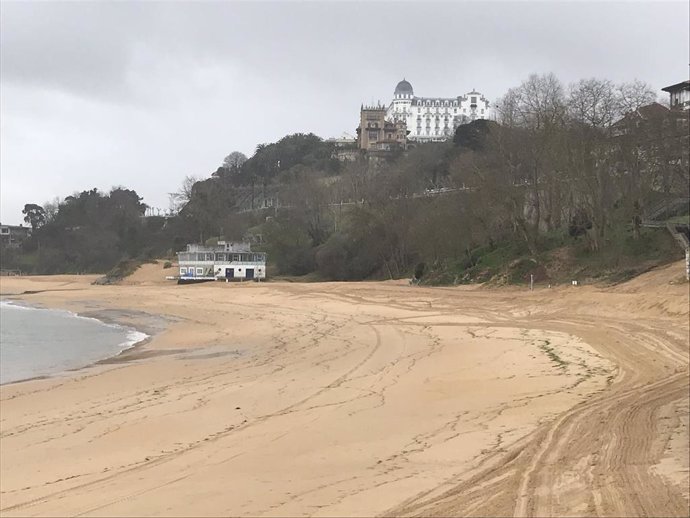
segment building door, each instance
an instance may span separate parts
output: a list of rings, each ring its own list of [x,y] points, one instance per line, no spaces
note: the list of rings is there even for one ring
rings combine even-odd
[[[234,278],[234,268],[226,268],[225,271],[225,275],[226,279],[230,279]]]
[[[252,268],[247,268],[246,271],[246,275],[245,275],[247,279],[253,279],[254,277],[254,269]]]

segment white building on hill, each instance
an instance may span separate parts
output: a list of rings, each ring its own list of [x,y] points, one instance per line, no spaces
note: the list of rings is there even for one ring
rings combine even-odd
[[[406,123],[408,134],[408,140],[419,142],[440,141],[452,138],[457,126],[471,122],[477,119],[488,119],[490,114],[489,102],[481,93],[473,90],[464,95],[450,98],[426,97],[416,97],[411,84],[404,79],[396,86],[393,100],[387,110],[387,119],[391,121],[402,121]]]

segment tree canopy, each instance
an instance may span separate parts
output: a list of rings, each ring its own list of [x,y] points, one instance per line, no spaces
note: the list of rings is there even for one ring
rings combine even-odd
[[[40,205],[34,204],[26,204],[21,212],[25,215],[23,220],[30,225],[33,231],[34,231],[45,223],[46,217],[45,210]]]
[[[121,259],[173,253],[189,242],[204,242],[210,238],[249,239],[268,254],[273,273],[300,275],[314,272],[326,279],[394,278],[422,272],[425,278],[450,267],[461,279],[480,270],[480,256],[502,250],[528,256],[531,265],[551,243],[568,243],[589,254],[606,254],[622,235],[634,242],[643,239],[640,223],[643,212],[665,196],[688,196],[687,112],[673,112],[654,102],[655,96],[649,86],[637,81],[621,84],[590,77],[565,86],[554,74],[533,75],[509,90],[494,106],[497,121],[479,120],[457,127],[452,141],[411,145],[406,152],[358,154],[340,163],[334,145],[313,134],[296,133],[258,146],[250,158],[234,150],[214,173],[187,176],[172,199],[177,215],[165,218],[143,217],[146,207],[136,192],[118,187],[105,194],[94,188],[42,206],[27,203],[23,212],[34,233],[23,252],[34,255],[33,272],[104,271]]]

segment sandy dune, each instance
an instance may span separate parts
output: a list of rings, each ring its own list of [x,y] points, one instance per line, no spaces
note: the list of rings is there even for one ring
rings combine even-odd
[[[131,515],[362,516],[383,515],[688,516],[688,303],[688,285],[682,282],[680,262],[614,288],[574,287],[528,291],[409,287],[403,282],[294,284],[290,283],[175,285],[161,280],[167,271],[154,264],[141,269],[122,286],[90,286],[91,277],[1,278],[0,292],[28,302],[93,314],[141,326],[156,336],[150,342],[115,361],[56,377],[0,387],[0,515]]]

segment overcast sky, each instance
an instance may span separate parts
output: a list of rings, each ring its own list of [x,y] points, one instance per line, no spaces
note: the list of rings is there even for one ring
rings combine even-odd
[[[405,77],[420,96],[457,96],[476,88],[492,101],[533,73],[555,72],[565,84],[581,78],[598,77],[620,82],[639,78],[658,88],[688,79],[688,2],[565,3],[431,2],[362,3],[346,2],[251,3],[149,2],[1,2],[0,7],[0,222],[20,224],[23,204],[43,202],[95,187],[104,190],[120,185],[135,189],[150,206],[168,208],[168,193],[176,190],[186,175],[208,177],[233,149],[251,155],[257,144],[271,142],[293,132],[313,132],[325,138],[355,132],[361,102],[389,101],[397,82]]]

